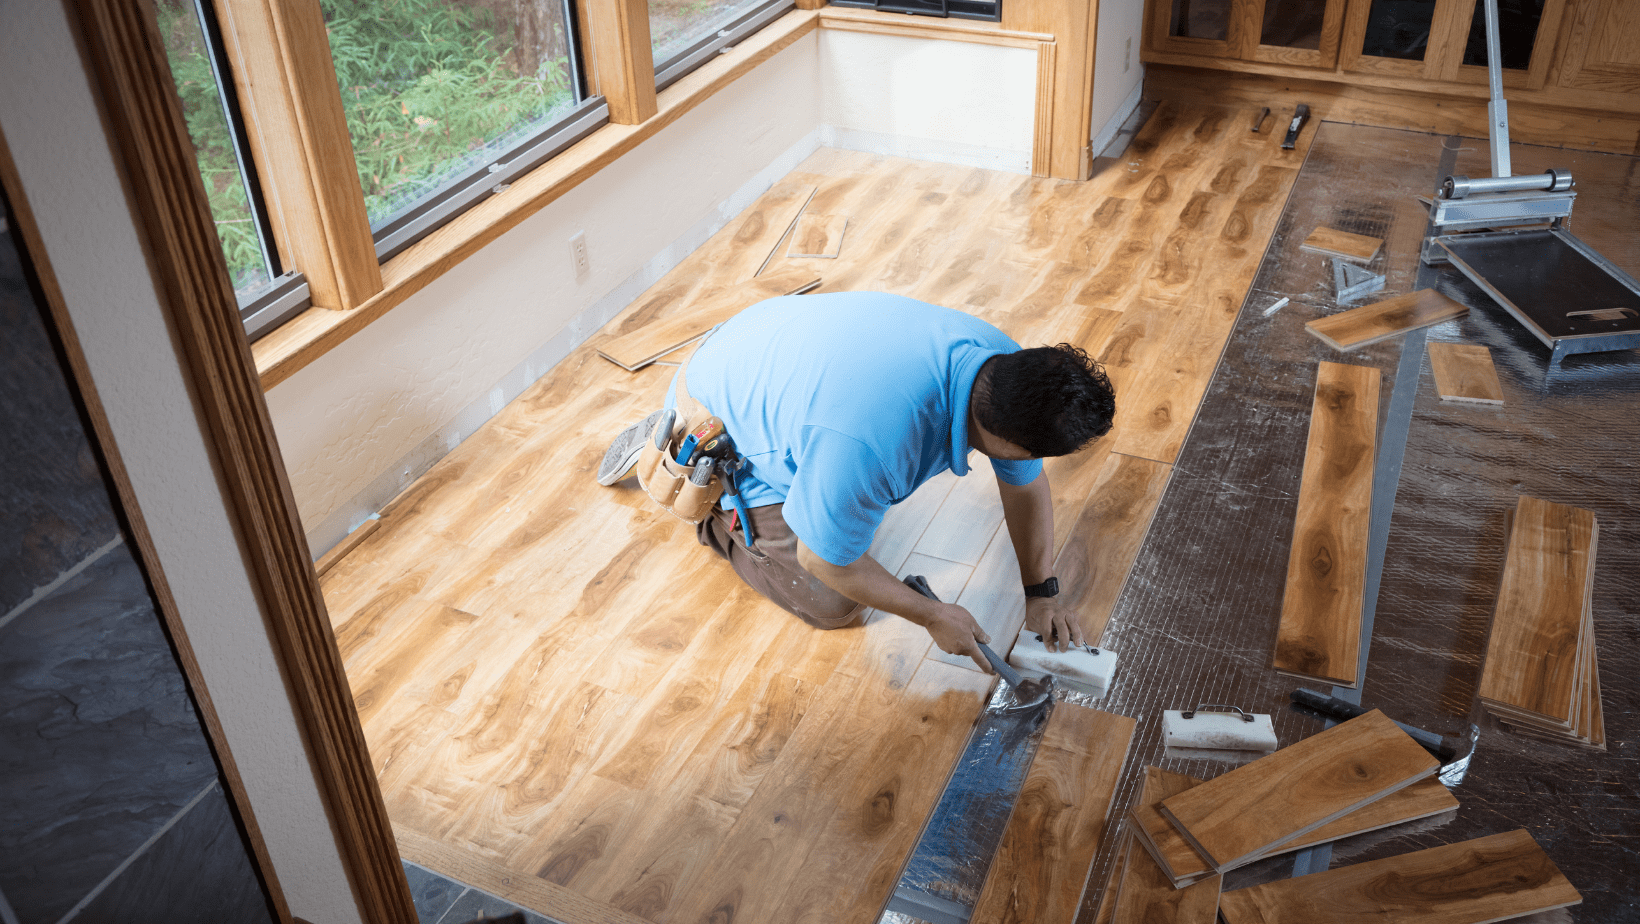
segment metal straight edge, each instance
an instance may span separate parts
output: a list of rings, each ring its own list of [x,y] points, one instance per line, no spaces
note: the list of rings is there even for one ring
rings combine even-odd
[[[1041,741],[1042,733],[1055,702],[1051,697],[1038,708],[1022,711],[1012,704],[1013,689],[999,681],[990,698],[879,919],[883,924],[905,921],[906,917],[936,924],[966,924],[972,916],[1014,806]]]
[[[1355,689],[1334,686],[1330,695],[1360,706],[1368,660],[1395,498],[1399,486],[1427,339],[1427,328],[1417,328],[1407,333],[1402,345],[1374,467],[1373,488],[1370,512],[1367,573],[1364,587],[1361,629]],[[1328,870],[1332,856],[1332,844],[1324,843],[1296,852],[1292,875],[1296,877]],[[1451,173],[1455,165],[1457,144],[1462,140],[1453,135],[1446,140],[1436,174],[1436,182]],[[1439,271],[1420,259],[1413,291],[1433,286]],[[1433,219],[1426,224],[1426,238],[1436,229]],[[1325,723],[1329,728],[1337,723],[1330,720]]]

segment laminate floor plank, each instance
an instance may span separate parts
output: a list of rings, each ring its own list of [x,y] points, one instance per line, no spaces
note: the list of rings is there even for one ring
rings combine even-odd
[[[1494,405],[1502,405],[1504,400],[1497,374],[1488,348],[1480,344],[1463,344],[1443,342],[1429,342],[1427,347],[1437,392],[1445,400]]]
[[[1120,863],[1121,873],[1108,900],[1112,906],[1112,924],[1216,924],[1222,877],[1218,875],[1209,876],[1178,888],[1137,838],[1130,835],[1126,840]],[[1139,804],[1152,805],[1175,793],[1156,773],[1147,773],[1139,798]]]
[[[1525,829],[1517,830],[1225,893],[1221,898],[1221,911],[1228,924],[1334,924],[1417,922],[1421,924],[1482,924],[1578,904],[1582,898]]]
[[[1055,561],[1055,572],[1062,584],[1063,602],[1077,613],[1086,642],[1097,647],[1171,474],[1172,466],[1111,451],[1107,457],[1083,507]]]
[[[1435,772],[1439,763],[1379,711],[1373,710],[1163,801],[1159,811],[1183,833],[1214,868],[1221,872],[1299,837]]]
[[[1467,307],[1432,289],[1424,289],[1307,322],[1306,330],[1336,349],[1346,351],[1400,335],[1408,331],[1461,317],[1467,313]]]
[[[1016,924],[1074,924],[1093,861],[1107,831],[1106,820],[1137,723],[1134,719],[1062,702],[1052,711],[973,913],[972,920]]]
[[[725,288],[706,288],[692,295],[685,306],[669,316],[602,344],[598,348],[600,355],[626,370],[635,371],[699,339],[712,329],[746,308],[768,298],[795,294],[819,286],[820,276],[794,268],[783,268]]]
[[[1598,525],[1591,511],[1521,495],[1514,513],[1500,589],[1489,636],[1479,691],[1482,702],[1494,711],[1513,712],[1555,728],[1573,728],[1581,666],[1592,661],[1592,647],[1583,647],[1584,630],[1588,623]]]
[[[1278,671],[1350,687],[1357,685],[1361,617],[1365,590],[1367,547],[1378,414],[1379,372],[1373,368],[1324,362],[1319,365],[1273,665]]]
[[[822,148],[384,508],[374,531],[336,560],[321,580],[386,801],[408,858],[452,875],[534,908],[580,908],[568,921],[698,921],[716,909],[739,908],[739,920],[866,920],[881,906],[995,678],[936,649],[926,631],[892,615],[868,611],[862,626],[818,633],[740,586],[725,565],[695,543],[692,528],[651,505],[632,479],[605,489],[592,480],[609,436],[658,407],[675,370],[659,366],[630,373],[597,355],[599,345],[689,314],[760,272],[760,286],[824,265],[822,291],[881,289],[971,310],[1029,346],[1070,341],[1097,355],[1123,353],[1113,372],[1124,395],[1168,347],[1168,333],[1244,294],[1264,245],[1252,237],[1279,217],[1289,155],[1245,144],[1221,112],[1170,103],[1147,124],[1120,167],[1082,184]],[[971,609],[998,641],[1013,639],[1024,616],[1019,574],[989,468],[979,459],[971,479],[939,478],[892,512],[871,551],[892,573],[927,572],[942,595]],[[1079,455],[1050,462],[1057,548],[1063,549],[1086,511],[1123,503],[1115,481],[1102,481],[1115,435]],[[801,211],[849,217],[842,250],[826,263],[787,257],[789,220]],[[1215,266],[1176,259],[1184,230],[1205,234]],[[893,818],[868,813],[895,770]],[[1107,556],[1099,563],[1114,579],[1123,566]],[[1145,286],[1179,297],[1144,299]],[[1175,257],[1155,252],[1172,237]]]
[[[1383,243],[1382,239],[1343,231],[1320,225],[1299,245],[1303,249],[1345,258],[1360,263],[1370,262],[1378,253]]]

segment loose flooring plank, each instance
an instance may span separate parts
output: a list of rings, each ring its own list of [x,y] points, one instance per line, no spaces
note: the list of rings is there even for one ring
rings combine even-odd
[[[1401,921],[1422,924],[1482,924],[1578,904],[1582,897],[1524,829],[1503,833],[1225,893],[1221,898],[1221,912],[1227,924],[1394,924]]]
[[[799,219],[791,236],[786,255],[791,258],[822,258],[833,259],[838,258],[849,221],[846,215],[818,215],[805,212]]]
[[[1480,699],[1489,709],[1563,729],[1573,728],[1575,694],[1593,572],[1598,523],[1590,511],[1522,495],[1517,504],[1479,688]]]
[[[1115,884],[1115,894],[1106,898],[1113,905],[1112,924],[1215,924],[1222,881],[1219,875],[1208,876],[1183,887],[1176,887],[1168,873],[1161,868],[1137,837],[1130,835],[1121,856],[1121,875]],[[1155,772],[1156,768],[1148,768],[1139,799],[1139,804],[1152,805],[1176,793],[1179,788]]]
[[[1500,383],[1488,348],[1483,345],[1442,342],[1428,342],[1427,347],[1437,392],[1443,400],[1495,405],[1502,405],[1504,401]]]
[[[1087,644],[1098,645],[1173,470],[1170,465],[1113,452],[1108,456],[1088,500],[1053,565],[1064,593],[1062,601],[1076,612]]]
[[[1299,246],[1304,249],[1344,258],[1363,263],[1370,262],[1377,254],[1383,243],[1381,239],[1322,226],[1316,228]]]
[[[1368,367],[1322,362],[1319,366],[1273,665],[1278,671],[1350,687],[1356,686],[1370,514],[1380,372]]]
[[[1425,289],[1405,295],[1397,296],[1306,323],[1305,329],[1337,350],[1348,351],[1420,328],[1463,316],[1469,311],[1467,307],[1432,289]]]
[[[1219,872],[1285,843],[1434,773],[1440,764],[1378,710],[1373,710],[1161,802],[1160,810]]]
[[[821,283],[818,277],[800,270],[784,270],[761,276],[723,291],[693,299],[684,314],[670,317],[616,338],[598,347],[598,354],[628,371],[636,371],[698,339],[716,326],[756,303],[765,299],[812,290]]]
[[[972,916],[974,921],[1040,924],[1073,924],[1092,864],[1106,832],[1106,818],[1136,725],[1135,719],[1060,702],[1050,716],[1041,743],[1022,788]]]

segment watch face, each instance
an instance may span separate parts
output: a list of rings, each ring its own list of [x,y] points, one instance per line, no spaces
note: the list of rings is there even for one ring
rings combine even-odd
[[[1057,595],[1059,591],[1059,585],[1056,577],[1052,577],[1039,584],[1026,587],[1025,592],[1027,597],[1052,597]]]

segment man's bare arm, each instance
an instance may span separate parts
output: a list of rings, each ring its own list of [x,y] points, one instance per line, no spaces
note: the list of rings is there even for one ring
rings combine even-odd
[[[895,614],[927,629],[940,648],[949,653],[971,657],[982,670],[990,674],[991,669],[975,642],[990,642],[989,637],[965,608],[953,604],[927,599],[898,580],[871,556],[865,554],[847,566],[835,565],[816,554],[799,539],[797,550],[799,564],[829,587],[856,601],[877,609]]]
[[[1014,486],[998,478],[1005,519],[1019,562],[1023,583],[1028,586],[1040,583],[1053,576],[1054,540],[1052,495],[1045,471],[1027,485]],[[1079,646],[1085,643],[1077,614],[1054,598],[1027,598],[1026,626],[1043,637],[1050,650],[1066,650],[1072,643]]]

